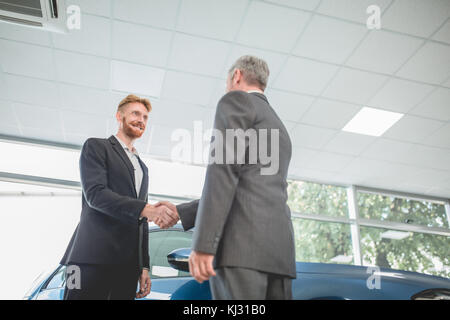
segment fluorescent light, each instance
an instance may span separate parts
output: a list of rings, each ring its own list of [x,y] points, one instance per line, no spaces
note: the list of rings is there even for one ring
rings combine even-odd
[[[342,130],[344,131],[373,136],[380,136],[386,132],[390,127],[403,117],[404,114],[393,112],[376,109],[367,107],[363,107],[358,114],[353,117]]]
[[[330,259],[331,262],[340,263],[349,263],[353,260],[353,256],[339,255]]]
[[[381,234],[381,237],[386,239],[401,240],[402,240],[410,236],[410,232],[405,232],[389,230]]]

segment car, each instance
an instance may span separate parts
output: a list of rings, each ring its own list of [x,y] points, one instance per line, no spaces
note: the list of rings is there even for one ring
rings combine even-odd
[[[317,263],[296,262],[297,277],[293,282],[293,298],[300,300],[398,300],[421,299],[450,299],[450,279],[412,272],[381,268],[382,269],[352,265]],[[200,284],[189,275],[188,264],[193,231],[184,231],[178,223],[171,228],[162,230],[155,226],[149,226],[149,246],[152,284],[151,293],[142,300],[211,300],[211,294],[208,280]],[[48,273],[39,276],[23,298],[27,300],[62,300],[64,295],[65,277],[65,266],[59,265]]]

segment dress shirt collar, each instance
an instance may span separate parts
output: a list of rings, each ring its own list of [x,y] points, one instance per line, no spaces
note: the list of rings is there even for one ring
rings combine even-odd
[[[129,151],[137,156],[139,155],[135,147],[133,146],[132,145],[132,150],[129,150],[128,146],[116,135],[114,135],[115,137],[119,142],[124,149]]]

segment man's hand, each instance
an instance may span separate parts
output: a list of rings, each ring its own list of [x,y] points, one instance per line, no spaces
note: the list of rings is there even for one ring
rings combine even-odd
[[[148,271],[149,270],[143,269],[141,275],[139,279],[139,292],[136,293],[136,298],[141,299],[139,298],[143,298],[149,294],[151,289],[151,280]]]
[[[157,207],[149,204],[147,204],[141,213],[141,217],[145,217],[148,221],[152,221],[157,224],[160,228],[165,229],[175,224],[178,219],[178,215],[166,206],[162,205]]]
[[[165,206],[171,210],[174,214],[175,218],[171,220],[170,226],[169,224],[168,227],[171,227],[177,223],[180,218],[176,207],[173,203],[166,201],[159,201],[161,202],[157,202],[154,206],[156,207]]]
[[[208,280],[211,276],[215,276],[216,274],[213,268],[213,263],[214,255],[209,254],[195,251],[192,251],[189,258],[189,269],[191,274],[197,282],[201,283],[204,281]]]

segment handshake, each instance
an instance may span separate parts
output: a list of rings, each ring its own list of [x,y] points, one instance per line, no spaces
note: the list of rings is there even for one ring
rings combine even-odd
[[[148,222],[152,221],[156,224],[162,229],[166,229],[176,224],[180,218],[179,217],[178,212],[175,205],[166,201],[162,201],[155,204],[156,205],[147,204],[144,208],[141,213],[141,217],[146,217]]]

